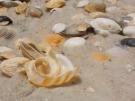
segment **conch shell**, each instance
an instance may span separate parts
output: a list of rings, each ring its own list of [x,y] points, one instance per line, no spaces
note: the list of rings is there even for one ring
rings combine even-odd
[[[24,66],[25,63],[29,61],[29,59],[22,57],[17,57],[13,58],[3,61],[0,66],[0,71],[1,69],[2,73],[10,77],[14,76],[17,71],[21,70]]]
[[[28,80],[33,84],[39,86],[51,87],[52,86],[57,86],[70,82],[75,75],[76,74],[76,70],[73,65],[68,58],[61,54],[56,54],[56,55],[51,52],[47,52],[49,53],[44,57],[39,58],[35,60],[31,61],[27,63],[26,63],[25,67],[26,73],[28,77]]]

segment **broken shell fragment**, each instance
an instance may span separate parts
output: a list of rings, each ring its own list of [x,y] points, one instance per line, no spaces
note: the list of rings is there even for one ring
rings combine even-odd
[[[21,52],[24,57],[31,59],[35,59],[39,57],[42,57],[44,55],[44,51],[43,53],[41,49],[40,51],[40,46],[38,46],[34,43],[31,41],[27,39],[18,39],[16,43],[16,45],[17,49]]]
[[[57,86],[67,83],[69,83],[75,75],[76,74],[76,70],[73,65],[67,57],[61,54],[57,54],[55,55],[53,54],[54,57],[50,56],[50,54],[48,54],[45,58],[41,58],[31,61],[27,63],[26,63],[25,67],[26,73],[28,77],[28,80],[33,84],[39,86],[43,86],[48,87],[53,86]],[[50,58],[52,59],[48,59],[48,57]]]
[[[15,6],[15,10],[17,14],[21,14],[25,13],[26,10],[28,6],[26,2],[22,2],[24,3],[20,3],[16,8]]]
[[[84,38],[78,37],[73,37],[75,38],[71,38],[66,41],[65,40],[64,47],[67,48],[74,48],[79,47],[84,45],[86,41]]]
[[[56,47],[57,46],[64,40],[64,37],[60,36],[62,35],[56,34],[52,34],[47,36],[43,39],[43,42],[46,43],[46,42],[52,46]]]
[[[19,72],[20,69],[23,68],[25,63],[29,61],[27,58],[21,57],[14,57],[16,58],[12,58],[4,61],[0,64],[0,69],[4,75],[5,74],[7,76],[12,77],[13,76],[18,72]]]
[[[65,0],[49,0],[48,2],[43,5],[44,6],[46,6],[44,7],[48,9],[59,8],[65,5]]]
[[[36,7],[31,7],[28,9],[28,13],[27,11],[28,15],[29,15],[33,17],[38,17],[38,18],[42,16],[43,14],[43,12],[40,8]]]
[[[77,7],[82,7],[86,6],[89,2],[89,0],[82,0],[78,2]]]
[[[94,0],[93,2],[93,0],[87,4],[84,8],[87,12],[91,13],[92,12],[105,12],[106,5],[104,4],[103,0]]]
[[[15,55],[12,49],[7,47],[1,46],[0,49],[0,59],[9,59],[15,57]]]
[[[54,25],[52,29],[52,31],[56,32],[54,33],[59,33],[63,32],[66,28],[66,25],[63,23],[58,23]]]
[[[111,33],[115,33],[118,34],[121,30],[122,32],[122,29],[119,24],[118,24],[114,21],[110,19],[106,18],[97,18],[95,19],[91,21],[90,20],[90,25],[93,27],[97,34],[98,33],[105,32]]]

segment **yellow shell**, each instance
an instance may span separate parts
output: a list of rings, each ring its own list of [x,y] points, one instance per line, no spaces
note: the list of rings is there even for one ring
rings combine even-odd
[[[15,75],[16,72],[23,68],[24,64],[29,61],[29,59],[22,57],[14,57],[16,58],[12,58],[4,61],[0,64],[0,69],[2,72],[4,74],[10,77],[13,77],[11,76]]]
[[[69,83],[75,75],[76,74],[76,70],[73,65],[68,58],[61,54],[56,54],[56,55],[52,53],[49,53],[48,51],[48,55],[44,56],[46,57],[39,58],[35,60],[28,62],[25,66],[26,73],[28,77],[28,80],[33,84],[39,86],[43,86],[48,87],[53,86],[57,86],[67,83]]]
[[[65,5],[65,0],[51,0],[49,1],[42,6],[44,6],[49,9],[58,8],[59,8]]]

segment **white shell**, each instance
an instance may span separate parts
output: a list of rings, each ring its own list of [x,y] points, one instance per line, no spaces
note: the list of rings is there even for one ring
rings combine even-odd
[[[106,18],[97,18],[93,20],[90,22],[90,25],[94,28],[97,33],[104,32],[117,33],[118,33],[122,30],[120,26],[121,25],[119,25],[114,21],[110,19]]]
[[[57,33],[61,33],[62,32],[66,29],[66,25],[63,23],[58,23],[54,25],[52,29],[53,31],[53,32]]]
[[[0,57],[2,57],[7,59],[15,57],[15,55],[12,49],[4,46],[1,46],[0,49]]]
[[[89,0],[82,0],[78,2],[77,7],[83,7],[89,3]]]
[[[75,38],[71,38],[66,41],[65,40],[64,47],[69,48],[79,47],[84,45],[86,41],[84,38],[78,37],[73,37]]]
[[[124,35],[135,36],[135,26],[128,26],[123,29],[123,33]]]

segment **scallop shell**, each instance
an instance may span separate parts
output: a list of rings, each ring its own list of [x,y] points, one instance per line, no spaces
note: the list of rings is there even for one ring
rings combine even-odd
[[[25,66],[26,73],[28,77],[28,80],[35,85],[40,86],[50,87],[51,86],[57,86],[70,82],[75,75],[76,71],[76,70],[73,65],[67,57],[66,57],[61,54],[56,54],[56,55],[52,53],[49,52],[47,56],[28,62]]]
[[[78,37],[73,37],[75,38],[71,38],[66,41],[65,40],[64,47],[67,48],[74,48],[79,47],[84,45],[86,41],[84,38]]]
[[[14,57],[16,58],[12,58],[4,61],[0,64],[0,69],[2,72],[4,74],[10,77],[14,76],[22,67],[23,69],[24,64],[29,61],[27,58],[21,57]]]
[[[90,22],[90,25],[94,28],[97,33],[107,32],[110,33],[108,32],[113,33],[117,33],[118,34],[121,30],[122,32],[122,29],[119,24],[118,24],[114,21],[110,19],[106,18],[97,18],[93,20]]]
[[[44,55],[44,52],[42,52],[41,48],[31,41],[27,39],[18,39],[16,43],[16,46],[19,51],[20,51],[23,56],[30,59],[34,59],[40,57]]]
[[[1,46],[0,49],[0,59],[9,59],[15,57],[15,55],[12,49],[7,47]]]
[[[49,9],[58,8],[59,8],[65,5],[65,0],[49,0],[48,2],[44,4],[45,7]]]

